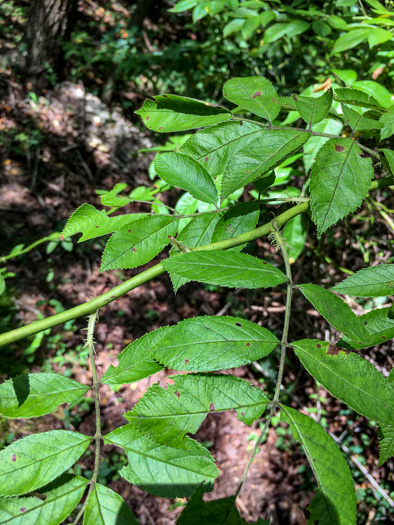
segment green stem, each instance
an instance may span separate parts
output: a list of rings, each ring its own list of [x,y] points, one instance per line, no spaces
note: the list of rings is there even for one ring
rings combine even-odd
[[[57,240],[60,241],[60,232],[55,232],[34,242],[26,247],[15,253],[11,253],[5,256],[0,257],[0,263],[4,262],[8,260],[24,254],[30,251],[36,247],[46,242],[55,241]]]
[[[91,314],[104,306],[129,292],[139,286],[166,272],[161,264],[157,264],[126,281],[93,300],[87,302],[55,315],[42,320],[36,321],[30,324],[5,333],[0,335],[0,347],[12,343],[39,332],[77,318]],[[261,227],[229,239],[192,249],[191,251],[201,251],[224,250],[255,240],[265,235],[272,233],[272,224],[269,222]],[[309,209],[309,202],[304,202],[292,207],[281,214],[274,220],[279,228],[296,216],[305,212]],[[389,186],[394,185],[394,177],[390,176],[377,180],[373,181],[370,187],[370,191]]]
[[[275,219],[272,223],[273,230],[272,235],[281,251],[285,265],[285,272],[288,279],[287,283],[285,316],[281,342],[281,350],[279,367],[274,395],[272,402],[270,411],[261,433],[257,440],[246,468],[234,496],[237,497],[241,490],[255,457],[260,450],[260,446],[264,438],[272,419],[279,404],[280,392],[282,384],[288,340],[289,324],[290,319],[293,284],[290,263],[284,242],[279,230],[279,226]]]
[[[92,372],[92,379],[93,377],[92,385],[94,392],[95,411],[96,421],[96,429],[94,437],[95,443],[95,455],[93,472],[89,487],[89,490],[84,503],[72,525],[76,525],[82,516],[84,512],[90,496],[94,489],[97,481],[100,464],[100,451],[101,429],[101,421],[100,406],[99,391],[100,383],[98,380],[97,371],[95,363],[94,332],[95,325],[98,319],[99,310],[89,316],[87,336],[87,344],[89,352],[89,356]]]

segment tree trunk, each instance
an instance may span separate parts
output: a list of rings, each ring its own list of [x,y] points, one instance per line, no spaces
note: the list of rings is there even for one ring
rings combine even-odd
[[[61,73],[62,55],[59,39],[66,35],[69,26],[70,16],[76,4],[75,0],[33,0],[29,13],[26,27],[27,57],[25,70],[28,78],[32,83],[34,88],[38,90],[43,88],[46,83],[46,73],[49,66],[57,74]]]

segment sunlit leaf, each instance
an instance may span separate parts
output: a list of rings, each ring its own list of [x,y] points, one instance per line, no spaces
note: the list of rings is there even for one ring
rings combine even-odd
[[[85,509],[84,516],[83,525],[139,525],[132,512],[121,496],[109,488],[101,484],[96,483],[93,490],[90,495]]]
[[[333,287],[332,290],[343,294],[360,297],[376,297],[394,294],[394,264],[379,264],[381,265],[372,266],[360,270]]]

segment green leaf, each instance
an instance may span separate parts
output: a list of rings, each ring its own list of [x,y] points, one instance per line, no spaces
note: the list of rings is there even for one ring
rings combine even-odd
[[[102,205],[112,207],[122,207],[126,205],[130,202],[130,199],[127,197],[118,196],[118,194],[122,192],[127,187],[127,183],[117,183],[112,190],[106,193],[101,196],[101,201]]]
[[[337,0],[336,2],[336,6],[339,7],[348,7],[353,6],[356,2],[357,4],[357,0]]]
[[[355,211],[362,203],[367,194],[374,172],[371,158],[362,158],[362,153],[354,141],[347,138],[330,139],[319,151],[311,172],[311,182],[310,186],[312,218],[317,227],[319,237],[331,226],[350,213]]]
[[[394,151],[386,149],[382,149],[381,151],[383,151],[386,158],[390,167],[392,173],[394,176]]]
[[[237,189],[242,187],[262,176],[269,173],[286,159],[292,155],[308,140],[309,136],[308,132],[289,129],[277,130],[264,130],[263,128],[258,140],[254,140],[238,151],[236,155],[231,159],[224,174],[222,182],[222,196],[223,198],[231,194]]]
[[[262,260],[247,254],[239,253],[218,251],[198,252],[181,254],[161,262],[170,275],[174,274],[192,280],[209,284],[219,285],[228,287],[257,288],[265,288],[278,285],[286,281],[286,276],[277,268]]]
[[[276,23],[272,25],[265,31],[264,36],[264,43],[266,44],[274,42],[286,35],[288,28],[288,24],[284,23]]]
[[[54,411],[60,404],[67,403],[72,403],[84,395],[90,387],[81,384],[73,380],[59,374],[47,373],[39,373],[21,376],[7,380],[0,385],[0,415],[10,418],[25,418],[36,417],[44,415]]]
[[[342,30],[346,28],[348,26],[347,25],[346,21],[339,17],[335,15],[331,15],[333,16],[329,16],[327,19],[328,24],[335,29],[339,29]]]
[[[237,105],[242,107],[253,113],[266,119],[269,123],[277,117],[281,109],[280,99],[275,89],[270,81],[262,77],[236,77],[229,80],[224,84],[223,91],[224,96],[230,101]]]
[[[333,68],[332,73],[345,83],[345,84],[349,86],[354,82],[357,80],[357,72],[354,70],[342,70],[334,69]]]
[[[189,10],[193,8],[198,4],[198,0],[182,0],[178,2],[177,2],[174,7],[168,10],[169,12],[178,13],[183,12]]]
[[[313,21],[312,27],[314,32],[319,36],[323,38],[327,37],[331,32],[331,29],[329,25],[322,20],[317,19]]]
[[[150,346],[154,344],[162,338],[168,329],[168,327],[163,327],[146,334],[142,337],[129,344],[118,356],[119,365],[115,368],[112,364],[101,379],[101,383],[111,385],[121,385],[127,383],[132,383],[155,374],[162,369],[162,366],[151,358],[148,353]]]
[[[384,127],[381,131],[381,140],[385,139],[389,137],[393,134],[394,134],[394,106],[392,106],[388,111],[382,114],[380,118],[380,122],[382,122]]]
[[[368,333],[368,337],[363,337],[361,341],[355,341],[345,335],[338,341],[338,345],[345,348],[356,349],[366,348],[380,344],[390,340],[390,339],[394,338],[394,320],[390,318],[390,308],[379,308],[371,311],[357,318],[364,325],[365,329]]]
[[[207,16],[209,11],[209,7],[208,7],[210,2],[206,1],[202,1],[197,4],[197,5],[193,10],[193,23],[195,24],[200,20],[206,16]]]
[[[122,469],[120,473],[127,481],[156,496],[171,498],[190,496],[196,487],[202,485],[203,491],[211,491],[213,487],[213,481],[219,474],[212,457],[204,447],[189,437],[185,437],[186,451],[180,449],[158,444],[139,432],[132,423],[115,430],[104,437],[105,443],[120,446],[125,450],[129,461],[128,465]]]
[[[265,131],[261,126],[248,122],[228,122],[199,131],[188,139],[182,147],[180,151],[196,160],[205,167],[212,177],[216,177],[224,172],[230,159],[241,149],[259,138]]]
[[[356,525],[356,497],[350,470],[343,456],[334,441],[317,422],[293,409],[280,404],[282,419],[289,424],[295,438],[301,443],[318,483],[319,489],[308,508],[310,515],[308,519],[308,524],[331,525]]]
[[[333,396],[342,401],[358,413],[370,419],[383,424],[392,424],[394,416],[394,400],[393,391],[386,379],[371,363],[354,352],[348,352],[327,342],[310,339],[305,339],[291,344],[296,354],[310,374],[330,392]]]
[[[282,236],[285,241],[285,248],[288,255],[290,264],[292,264],[296,261],[303,251],[306,239],[307,233],[306,221],[304,215],[300,214],[295,217],[287,222],[283,230]]]
[[[139,525],[131,510],[121,496],[109,488],[101,484],[96,483],[90,495],[85,509],[84,516],[83,525]]]
[[[381,44],[390,40],[393,39],[393,35],[390,31],[380,28],[374,28],[368,35],[368,43],[370,48],[377,45]]]
[[[297,110],[302,118],[307,124],[309,129],[316,124],[323,120],[327,115],[331,107],[333,99],[333,94],[331,88],[322,95],[318,97],[308,97],[297,95],[293,95]]]
[[[88,204],[82,204],[71,216],[62,232],[62,238],[69,237],[77,233],[83,234],[77,242],[81,242],[114,232],[131,223],[142,218],[146,214],[130,214],[111,217],[107,216],[105,212],[100,211]]]
[[[26,493],[43,486],[57,477],[68,469],[78,460],[88,447],[92,438],[79,433],[61,430],[56,430],[47,432],[31,435],[14,442],[0,452],[0,496],[12,496]]]
[[[228,239],[249,231],[253,230],[256,226],[259,218],[260,210],[258,202],[252,201],[237,204],[225,213],[220,219],[216,226],[211,242],[216,242]],[[228,251],[241,251],[247,244],[243,244],[229,249]]]
[[[260,17],[257,13],[256,15],[250,17],[246,19],[245,23],[242,28],[242,34],[245,39],[248,39],[255,31],[260,25]]]
[[[376,109],[382,111],[391,107],[393,103],[393,95],[387,88],[375,81],[371,80],[359,80],[354,83],[352,87],[363,92],[368,96],[370,96],[377,100],[381,107]]]
[[[353,105],[366,108],[373,109],[384,109],[375,98],[359,89],[351,88],[337,88],[334,92],[334,100],[339,102]]]
[[[152,216],[133,222],[130,228],[125,228],[118,231],[112,235],[107,243],[103,253],[100,271],[104,271],[112,269],[124,269],[137,267],[148,262],[152,259],[169,244],[169,236],[174,236],[177,230],[178,219],[172,216]]]
[[[332,292],[314,284],[303,284],[298,287],[303,294],[313,305],[324,318],[337,330],[349,336],[353,339],[361,342],[363,338],[369,339],[368,334],[363,324],[346,303]]]
[[[136,112],[141,118],[146,127],[154,131],[158,131],[164,133],[181,131],[208,126],[231,119],[231,114],[227,109],[194,99],[173,95],[162,95],[153,97],[155,101],[147,99],[141,108]]]
[[[362,269],[333,287],[332,290],[343,294],[360,297],[378,297],[390,295],[394,293],[394,264],[380,264],[382,265],[372,266]]]
[[[315,160],[316,156],[318,152],[325,143],[330,139],[326,137],[315,136],[311,136],[305,144],[303,148],[304,152],[303,159],[304,165],[306,172],[309,172]],[[341,133],[343,126],[340,122],[327,118],[320,122],[314,127],[314,131],[321,133],[325,133],[337,135]]]
[[[187,450],[188,444],[184,440],[185,434],[196,432],[208,413],[212,413],[229,410],[237,410],[238,419],[249,426],[262,415],[269,400],[259,388],[254,387],[248,382],[230,375],[222,375],[188,374],[172,376],[174,384],[170,384],[166,390],[157,384],[149,388],[131,412],[124,413],[124,417],[155,442],[182,449]]]
[[[365,28],[354,29],[340,36],[335,42],[334,47],[332,53],[335,54],[341,53],[357,46],[361,43],[368,38],[369,34],[373,28],[367,27]]]
[[[43,494],[44,498],[29,496],[31,497],[9,498],[0,499],[0,523],[6,523],[10,525],[22,525],[45,524],[56,525],[63,523],[77,505],[82,497],[88,483],[87,479],[77,476],[66,475],[61,477],[57,483],[53,483]]]
[[[368,130],[381,129],[384,125],[379,121],[365,117],[361,114],[354,110],[343,104],[342,106],[343,113],[346,119],[345,124],[347,124],[352,128],[353,134],[355,131]]]
[[[247,525],[240,515],[235,504],[235,496],[207,501],[203,501],[203,491],[201,487],[198,487],[193,494],[177,520],[177,525]],[[256,525],[269,525],[269,521],[259,518],[257,522],[252,522]],[[250,521],[248,525],[253,525]]]
[[[382,466],[388,459],[394,455],[394,425],[393,424],[389,425],[379,425],[379,446],[380,450],[378,466]]]
[[[244,24],[245,24],[245,20],[243,19],[233,19],[223,27],[223,37],[225,38],[229,36],[231,34],[235,32],[240,31]]]
[[[273,351],[279,342],[277,338],[268,330],[252,322],[235,317],[221,316],[203,316],[185,320],[172,327],[167,327],[166,333],[148,349],[149,355],[166,367],[174,370],[203,372],[227,369],[244,365],[266,356]]]
[[[216,205],[218,200],[218,195],[215,183],[205,168],[200,164],[196,162],[187,155],[180,153],[170,152],[157,155],[155,159],[154,166],[157,173],[163,180],[172,186],[178,187],[188,192],[197,199],[206,202]]]
[[[200,215],[192,219],[192,220],[178,236],[177,239],[182,245],[188,248],[194,248],[205,245],[210,244],[215,227],[220,218],[220,213],[213,213],[211,214],[206,214]],[[170,275],[175,292],[185,283],[189,282],[189,279],[184,278],[174,274]],[[171,252],[171,257],[175,255],[173,249]]]

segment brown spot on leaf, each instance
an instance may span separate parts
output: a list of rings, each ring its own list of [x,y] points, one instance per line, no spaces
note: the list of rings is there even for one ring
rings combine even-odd
[[[185,359],[184,364],[188,364],[190,360],[189,359]]]
[[[129,228],[128,233],[131,233],[131,230]]]
[[[16,459],[16,454],[13,454],[12,457],[12,462],[15,462],[17,458]]]
[[[134,247],[132,247],[132,251],[135,252],[137,252],[137,249]]]
[[[261,91],[256,91],[253,95],[252,97],[253,99],[259,97],[261,97],[262,94]]]
[[[215,405],[212,403],[210,403],[209,409],[211,410],[209,411],[214,411],[215,409]]]
[[[296,95],[293,95],[294,100],[297,101],[298,101],[298,99]]]
[[[60,239],[62,242],[64,240],[64,236],[65,235],[61,234]]]
[[[24,513],[24,511],[25,513],[27,509],[25,507],[21,507],[23,508],[20,508],[20,512]]]
[[[385,340],[387,338],[384,336],[382,336],[382,340]]]
[[[367,321],[366,322],[365,320],[364,325],[367,325]]]
[[[251,345],[251,343],[249,342],[245,344],[247,345],[245,346],[250,347]]]
[[[346,149],[345,148],[344,146],[336,145],[335,146],[335,151],[338,152],[342,152]]]
[[[150,118],[150,116],[147,116],[145,120],[146,121],[148,121]]]
[[[245,417],[243,416],[245,416],[245,412],[242,411],[241,414],[241,416]]]
[[[321,345],[319,344],[317,344],[317,348],[320,349],[321,347]]]
[[[350,352],[350,350],[341,348],[330,344],[327,353],[327,355],[338,355],[339,352],[346,352],[347,356]]]
[[[175,395],[179,398],[181,395],[178,391],[175,391]]]
[[[205,158],[206,163],[209,159],[209,157],[205,157]]]
[[[162,130],[164,128],[162,126],[158,128],[158,130]]]
[[[237,327],[238,326],[241,327],[243,325],[241,323],[237,322],[235,323]]]

